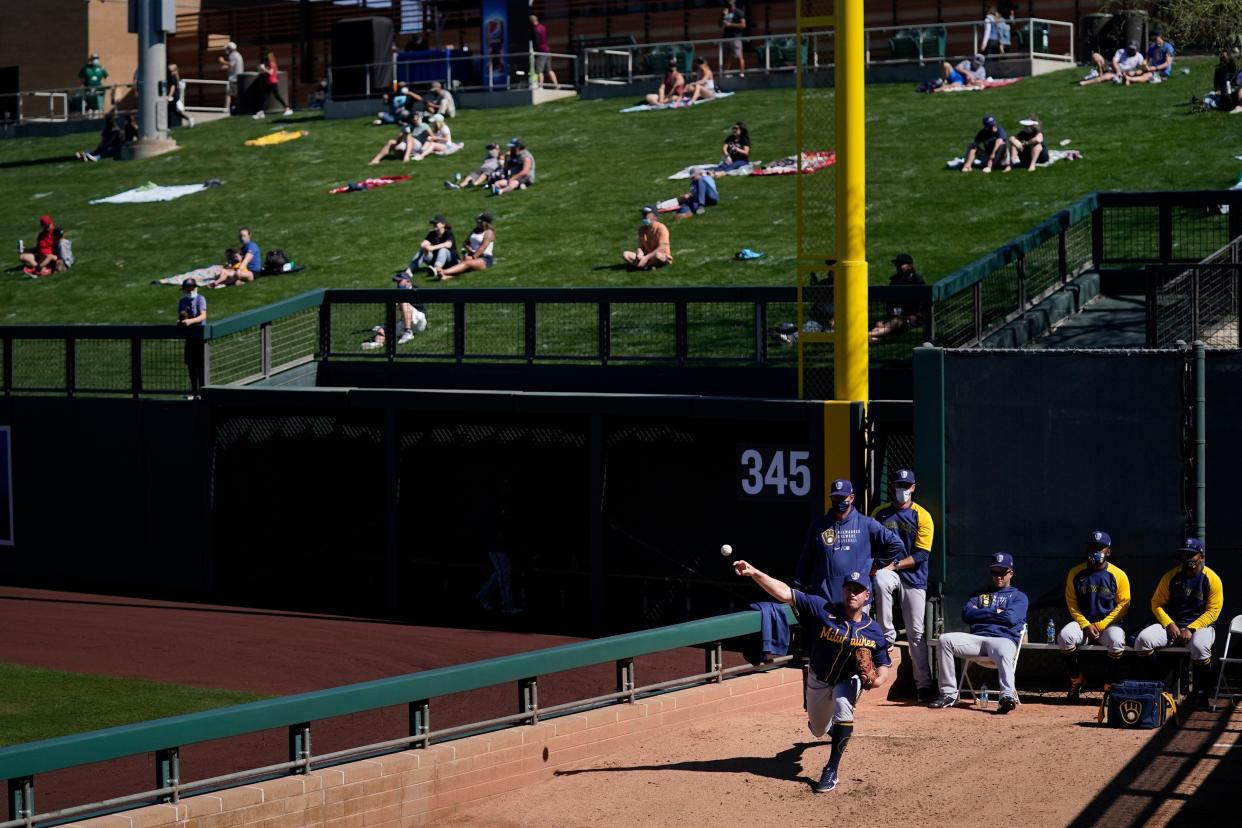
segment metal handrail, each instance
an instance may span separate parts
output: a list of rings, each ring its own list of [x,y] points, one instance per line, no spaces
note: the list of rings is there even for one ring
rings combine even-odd
[[[452,53],[440,57],[411,60],[399,59],[395,54],[390,62],[330,66],[327,71],[329,98],[333,95],[335,74],[344,71],[361,71],[365,79],[364,98],[390,91],[388,87],[371,89],[371,69],[392,67],[394,83],[402,84],[398,77],[403,67],[444,67],[443,75],[433,78],[422,78],[415,82],[404,82],[410,86],[429,84],[433,81],[440,81],[450,92],[522,88],[525,84],[517,79],[529,77],[536,55],[545,54],[554,59],[572,64],[566,77],[577,78],[578,55],[558,52],[538,53],[532,50],[494,54],[448,50]],[[473,63],[482,62],[486,84],[465,84],[460,81],[463,72],[459,71],[454,79],[454,64]],[[517,67],[501,70],[493,67],[496,60],[502,61],[504,66]],[[556,88],[572,89],[574,84],[560,83]],[[496,79],[504,77],[503,83]]]
[[[0,777],[10,780],[9,817],[0,828],[15,828],[117,807],[168,798],[175,802],[183,794],[241,780],[324,765],[486,731],[503,726],[538,722],[542,718],[614,703],[630,702],[671,689],[718,681],[741,673],[766,670],[790,662],[787,656],[769,665],[722,667],[720,641],[760,631],[759,612],[745,611],[696,621],[340,687],[62,737],[0,749]],[[35,776],[82,765],[156,752],[158,765],[166,766],[159,787],[136,794],[38,814],[32,808],[13,814],[15,803],[33,803]],[[178,752],[181,746],[279,728],[290,728],[290,757],[288,761],[185,783],[181,782]],[[407,736],[318,755],[310,752],[310,722],[402,704],[411,706],[411,733]],[[528,691],[518,695],[526,700],[517,713],[434,731],[429,729],[430,699],[513,682]],[[537,677],[612,662],[618,666],[617,692],[546,707],[538,706]],[[706,651],[706,671],[643,686],[635,685],[633,658],[690,646],[703,646]],[[786,620],[796,625],[796,617],[786,608]],[[24,795],[11,794],[15,787]]]

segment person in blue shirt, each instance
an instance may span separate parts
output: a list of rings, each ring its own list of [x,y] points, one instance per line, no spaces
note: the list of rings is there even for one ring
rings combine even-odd
[[[197,283],[190,279],[182,283],[183,294],[178,304],[178,326],[187,328],[205,325],[207,318],[207,303],[204,297],[199,294]],[[192,332],[185,341],[185,360],[189,375],[191,390],[190,398],[195,398],[199,395],[204,376],[203,353],[203,340],[199,332]]]
[[[892,483],[893,500],[877,508],[871,515],[886,528],[897,533],[903,540],[904,552],[901,557],[876,570],[873,577],[876,615],[890,647],[896,640],[896,630],[893,620],[893,605],[900,600],[912,661],[918,701],[929,702],[939,696],[932,684],[926,640],[924,636],[929,557],[934,533],[934,523],[929,513],[913,500],[917,485],[914,471],[903,467],[894,473]]]
[[[853,731],[855,707],[864,689],[876,689],[887,682],[891,666],[883,633],[863,609],[870,598],[870,583],[866,570],[848,573],[834,584],[843,596],[840,602],[828,602],[822,596],[806,594],[760,571],[745,561],[738,561],[733,565],[737,575],[751,578],[773,598],[792,607],[801,624],[805,625],[805,640],[812,642],[804,687],[809,729],[817,739],[827,733],[831,739],[831,755],[813,789],[817,793],[829,792],[837,787],[840,760]],[[870,650],[877,674],[873,683],[866,687],[857,672],[854,651],[864,648]]]
[[[998,123],[994,116],[988,115],[982,120],[982,126],[966,149],[965,159],[960,172],[966,173],[971,172],[977,155],[983,162],[983,172],[990,173],[995,165],[1007,171],[1009,167],[1008,136],[1005,130]]]
[[[1131,603],[1130,585],[1127,574],[1111,562],[1111,536],[1105,531],[1095,530],[1088,538],[1086,550],[1087,560],[1071,569],[1067,576],[1064,593],[1071,621],[1062,628],[1058,636],[1069,672],[1071,685],[1067,697],[1071,702],[1079,698],[1085,681],[1079,662],[1077,648],[1085,643],[1105,645],[1108,652],[1108,668],[1104,688],[1106,694],[1115,681],[1121,657],[1126,645],[1124,629],[1120,625]]]
[[[831,506],[828,513],[812,521],[807,531],[795,570],[794,588],[823,597],[830,603],[839,603],[842,598],[840,587],[842,578],[853,571],[872,572],[873,560],[881,565],[906,557],[906,549],[901,537],[872,518],[860,513],[853,508],[855,498],[852,483],[845,479],[833,480],[830,489]]]
[[[261,251],[259,246],[252,239],[250,230],[242,227],[239,231],[240,248],[238,250],[238,261],[227,263],[220,276],[212,284],[212,288],[222,288],[230,285],[253,281],[262,269]]]
[[[1173,71],[1173,63],[1175,52],[1173,45],[1165,40],[1160,32],[1155,32],[1152,38],[1152,42],[1146,52],[1146,64],[1152,75],[1151,82],[1158,82],[1158,79],[1170,77]]]
[[[1009,552],[995,552],[989,559],[991,589],[972,596],[963,607],[962,618],[969,626],[970,632],[951,632],[940,636],[938,657],[940,697],[928,705],[934,709],[951,708],[958,702],[958,695],[955,659],[959,657],[987,657],[997,663],[1001,695],[997,707],[997,714],[1006,714],[1017,706],[1018,698],[1015,686],[1015,670],[1017,655],[1025,629],[1029,602],[1026,595],[1011,585],[1014,561]]]
[[[1139,665],[1139,674],[1162,678],[1168,684],[1167,676],[1161,676],[1153,651],[1168,646],[1183,646],[1189,649],[1192,662],[1192,683],[1196,700],[1202,700],[1206,695],[1212,663],[1212,649],[1215,638],[1214,625],[1223,609],[1223,584],[1216,572],[1205,566],[1206,546],[1200,538],[1189,537],[1183,541],[1177,552],[1180,565],[1163,574],[1151,599],[1151,610],[1156,620],[1138,634],[1134,644]]]

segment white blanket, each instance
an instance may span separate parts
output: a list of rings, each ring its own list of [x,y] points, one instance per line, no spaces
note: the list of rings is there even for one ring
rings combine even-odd
[[[622,109],[620,113],[629,113],[656,110],[685,108],[692,105],[687,99],[679,99],[679,100],[663,104],[641,104]],[[731,96],[736,93],[730,92],[717,91],[713,98],[700,98],[695,101],[693,105],[703,104],[714,100]]]
[[[141,186],[111,196],[89,201],[91,205],[104,203],[113,204],[125,204],[159,202],[169,201],[207,189],[211,187],[220,186],[221,182],[217,178],[198,184],[164,186],[149,182]]]

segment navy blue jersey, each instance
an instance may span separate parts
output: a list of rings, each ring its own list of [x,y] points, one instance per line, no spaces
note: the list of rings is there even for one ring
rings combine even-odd
[[[1213,570],[1205,566],[1197,573],[1188,573],[1180,566],[1166,572],[1161,579],[1151,601],[1152,611],[1160,625],[1166,628],[1171,622],[1177,624],[1179,628],[1199,629],[1212,626],[1219,616],[1223,605],[1223,588],[1221,580]]]
[[[934,525],[930,514],[917,503],[911,503],[909,508],[900,508],[890,503],[884,503],[873,512],[873,517],[886,528],[896,533],[903,541],[906,556],[912,557],[917,565],[910,569],[899,570],[898,574],[901,581],[907,588],[926,589],[928,580],[928,560],[932,542]]]
[[[1025,623],[1029,602],[1027,596],[1016,588],[1009,586],[993,592],[984,592],[971,597],[963,607],[962,618],[969,625],[971,634],[987,637],[1003,637],[1019,644]]]
[[[830,604],[839,604],[842,599],[842,581],[851,572],[871,572],[873,558],[883,565],[906,556],[906,551],[901,537],[875,520],[852,509],[847,517],[839,522],[832,513],[813,520],[808,528],[795,572],[794,586],[825,598]]]
[[[1108,562],[1102,570],[1093,570],[1084,562],[1071,569],[1067,577],[1065,592],[1066,602],[1071,616],[1083,629],[1093,623],[1101,630],[1124,617],[1129,607],[1131,599],[1128,576],[1118,567]]]
[[[859,621],[848,620],[841,606],[831,604],[822,597],[794,590],[794,610],[813,641],[809,662],[810,672],[825,683],[835,684],[857,673],[853,652],[861,647],[871,649],[874,663],[877,667],[891,665],[887,642],[878,624],[865,613]]]

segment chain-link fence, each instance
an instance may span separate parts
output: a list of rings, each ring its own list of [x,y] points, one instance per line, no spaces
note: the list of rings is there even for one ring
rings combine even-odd
[[[1201,339],[1209,348],[1242,348],[1242,333],[1239,326],[1240,297],[1238,280],[1242,269],[1242,239],[1235,240],[1197,265],[1190,266],[1166,280],[1156,275],[1154,316],[1156,345],[1169,348],[1178,341],[1189,342]]]

